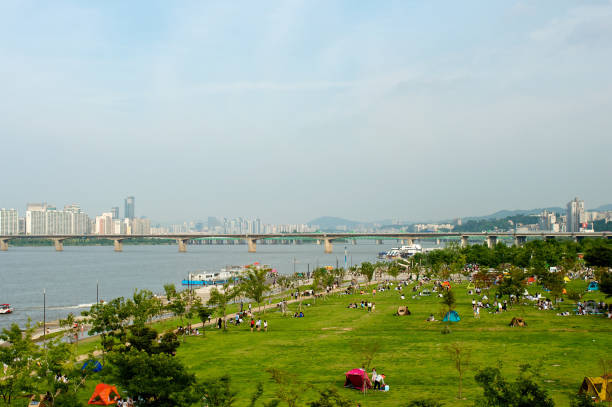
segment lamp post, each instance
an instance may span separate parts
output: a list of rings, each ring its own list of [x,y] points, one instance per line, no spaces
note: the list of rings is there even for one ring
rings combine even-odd
[[[44,288],[43,291],[43,343],[45,346],[46,348],[46,288]]]

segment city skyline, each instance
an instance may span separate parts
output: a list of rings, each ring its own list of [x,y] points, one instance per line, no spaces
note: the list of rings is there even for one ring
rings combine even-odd
[[[103,234],[164,234],[171,233],[204,232],[221,234],[314,232],[322,228],[316,220],[334,217],[322,217],[305,222],[289,223],[265,223],[260,218],[208,216],[206,222],[203,217],[166,223],[150,219],[145,216],[135,217],[135,196],[129,196],[124,199],[125,208],[123,216],[120,216],[118,207],[91,216],[76,203],[66,204],[63,209],[47,202],[27,204],[25,212],[4,208],[0,208],[0,230],[6,234]],[[603,219],[612,223],[612,204],[599,208],[585,208],[585,201],[575,197],[565,205],[565,211],[561,205],[554,208],[535,208],[527,210],[534,219],[531,226],[538,230],[558,232],[577,232],[587,230],[590,222],[592,228],[594,220]],[[336,219],[355,223],[353,228],[370,231],[383,227],[395,226],[401,227],[410,225],[416,232],[425,231],[452,230],[455,224],[461,226],[462,217],[456,217],[449,224],[447,220],[426,220],[404,221],[398,219],[360,222],[346,219]],[[501,219],[502,216],[493,214],[467,218],[465,219]],[[351,230],[350,226],[338,226],[339,230]],[[510,212],[525,213],[519,210]],[[495,213],[502,214],[504,210]],[[330,228],[324,225],[323,229]]]
[[[272,3],[185,2],[181,5],[152,1],[85,3],[62,1],[34,6],[9,0],[0,3],[0,34],[13,40],[0,43],[0,85],[8,97],[0,106],[0,141],[5,151],[4,167],[15,171],[0,180],[3,207],[20,207],[25,201],[76,202],[95,214],[123,204],[107,197],[134,195],[139,201],[137,212],[165,222],[178,220],[167,217],[177,207],[185,219],[224,213],[266,218],[273,222],[306,221],[324,215],[371,221],[377,218],[442,219],[492,212],[497,208],[548,206],[577,194],[596,206],[612,202],[609,188],[612,112],[612,5],[611,1],[459,2],[440,4],[425,2],[294,2]]]

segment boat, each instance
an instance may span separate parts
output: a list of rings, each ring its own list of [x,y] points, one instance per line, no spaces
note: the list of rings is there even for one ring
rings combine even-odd
[[[379,253],[379,258],[387,259],[404,258],[408,258],[413,256],[418,253],[423,253],[423,249],[421,245],[417,244],[411,244],[413,245],[408,245],[397,248],[392,248],[388,251]]]
[[[11,304],[0,304],[0,314],[10,314],[13,312],[13,308],[9,305]]]
[[[194,273],[189,273],[188,278],[181,281],[183,286],[199,286],[222,285],[228,282],[234,283],[239,280],[244,272],[243,267],[237,266],[232,266],[230,267],[224,268],[217,272],[212,272],[202,271]]]

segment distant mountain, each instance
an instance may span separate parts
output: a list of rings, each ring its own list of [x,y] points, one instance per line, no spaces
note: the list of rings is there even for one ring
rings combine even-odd
[[[546,210],[550,212],[560,213],[564,213],[566,209],[559,207],[548,207],[544,208],[539,208],[520,210],[501,210],[489,215],[481,216],[469,217],[465,217],[461,220],[472,220],[495,219],[502,219],[510,216],[521,215],[529,215],[541,213],[542,211]]]
[[[612,211],[612,204],[605,204],[607,205],[602,205],[596,208],[590,210],[599,211]]]

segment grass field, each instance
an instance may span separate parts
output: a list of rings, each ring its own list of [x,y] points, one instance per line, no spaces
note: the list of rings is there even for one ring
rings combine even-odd
[[[532,306],[516,306],[503,314],[491,314],[482,310],[480,319],[473,319],[470,299],[464,286],[453,286],[457,299],[456,309],[463,319],[451,325],[451,334],[440,333],[446,323],[425,321],[431,312],[438,318],[442,308],[438,296],[412,298],[410,288],[404,288],[407,300],[401,301],[396,290],[364,295],[335,295],[323,300],[304,300],[305,318],[284,317],[277,311],[269,311],[261,318],[269,321],[269,331],[251,333],[247,323],[224,332],[208,327],[205,336],[188,336],[176,355],[201,379],[212,379],[228,373],[238,394],[238,406],[246,405],[258,382],[263,382],[265,389],[263,400],[273,399],[276,387],[265,368],[273,367],[293,372],[305,386],[302,403],[315,399],[318,390],[331,386],[336,387],[341,394],[366,406],[396,406],[417,398],[434,398],[442,401],[448,406],[470,406],[481,391],[473,379],[478,368],[501,365],[505,376],[514,379],[523,363],[536,366],[541,376],[542,385],[548,390],[558,406],[568,406],[568,394],[577,390],[584,376],[601,375],[600,359],[609,359],[612,346],[612,322],[600,316],[556,316],[557,311],[540,311]],[[345,371],[361,366],[363,355],[362,347],[367,343],[378,343],[381,347],[371,363],[385,376],[390,392],[370,392],[365,396],[355,390],[343,389]],[[464,378],[464,400],[457,400],[457,373],[446,349],[448,344],[459,342],[471,350],[470,367]],[[347,303],[371,299],[376,302],[376,311],[372,313],[359,309],[346,309]],[[529,325],[525,328],[512,328],[507,325],[514,315],[524,317]],[[413,315],[402,317],[393,316],[399,305],[407,305]],[[585,299],[603,299],[601,293],[586,294]],[[95,342],[81,344],[80,352],[93,348]],[[574,288],[586,288],[585,282],[570,282]],[[573,303],[565,302],[562,310],[573,310]],[[173,321],[164,321],[163,328],[168,328]]]
[[[516,307],[503,314],[482,313],[479,321],[472,317],[470,298],[465,287],[455,286],[458,303],[456,308],[463,320],[451,325],[452,334],[442,335],[443,322],[425,322],[430,313],[438,314],[441,307],[437,296],[400,300],[396,290],[375,295],[376,313],[346,308],[347,303],[370,299],[373,295],[334,296],[305,308],[305,318],[284,317],[278,312],[268,312],[265,317],[270,323],[269,332],[251,332],[247,326],[233,327],[226,333],[216,330],[207,331],[206,338],[189,336],[177,355],[201,378],[214,378],[226,373],[231,376],[240,400],[239,405],[246,404],[258,381],[265,384],[265,397],[272,398],[275,387],[264,369],[274,367],[295,372],[300,380],[307,384],[304,401],[315,399],[316,391],[330,385],[338,388],[342,394],[368,406],[395,406],[415,398],[430,397],[441,399],[448,405],[471,405],[480,391],[473,378],[478,368],[502,365],[503,372],[512,378],[518,373],[519,365],[527,363],[538,367],[543,383],[559,406],[568,405],[567,393],[577,391],[584,375],[601,375],[600,359],[609,358],[612,347],[612,321],[596,316],[556,316],[556,311],[540,311],[530,306]],[[369,392],[365,397],[356,391],[343,388],[345,371],[360,366],[363,353],[359,349],[362,343],[380,343],[380,349],[371,364],[386,376],[390,392]],[[457,400],[457,375],[445,347],[454,342],[460,342],[471,349],[470,369],[464,380],[464,400]],[[529,325],[525,328],[511,328],[507,325],[513,316],[523,316]],[[413,315],[398,318],[392,314],[402,303],[407,304]],[[600,299],[602,295],[588,294],[586,298]],[[573,304],[566,303],[563,309],[573,309]]]

